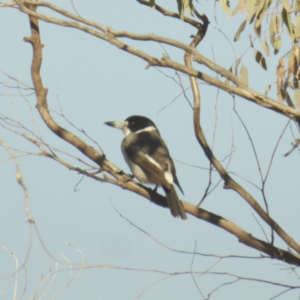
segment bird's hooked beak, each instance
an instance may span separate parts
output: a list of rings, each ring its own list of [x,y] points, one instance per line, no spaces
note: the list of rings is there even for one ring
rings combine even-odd
[[[128,123],[126,120],[125,122],[119,121],[110,121],[103,123],[105,124],[112,127],[117,128],[122,130],[125,136],[129,133],[128,124]]]
[[[112,127],[122,129],[125,127],[127,127],[127,122],[117,121],[110,121],[103,123],[105,124]]]

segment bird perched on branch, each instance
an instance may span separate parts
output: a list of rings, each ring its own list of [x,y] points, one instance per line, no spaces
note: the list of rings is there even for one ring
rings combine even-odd
[[[152,183],[162,187],[164,189],[166,196],[168,205],[172,214],[175,218],[179,217],[185,220],[187,217],[182,204],[175,190],[174,183],[178,186],[182,193],[183,192],[176,176],[176,172],[173,160],[172,160],[165,142],[161,137],[159,131],[154,123],[147,117],[135,115],[127,118],[124,122],[114,121],[106,122],[105,124],[122,130],[125,136],[122,142],[121,147],[124,158],[131,170],[134,176],[142,183]]]

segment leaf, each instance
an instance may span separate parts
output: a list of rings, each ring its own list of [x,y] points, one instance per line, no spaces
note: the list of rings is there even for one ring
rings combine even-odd
[[[278,94],[277,93],[277,97],[278,103],[283,104],[285,95],[284,91],[282,90],[283,91]]]
[[[295,32],[295,39],[299,39],[300,35],[300,16],[296,16],[298,17],[295,19],[296,28],[294,28]]]
[[[239,59],[237,59],[234,65],[234,71],[236,76],[238,73],[238,67],[240,63],[241,60]]]
[[[239,5],[237,5],[234,9],[231,14],[231,17],[234,17],[239,11]]]
[[[265,94],[267,97],[267,95],[271,89],[271,85],[268,85],[266,88]]]
[[[288,81],[287,84],[288,87],[292,89],[294,88],[292,82],[290,81]]]
[[[300,12],[300,1],[298,0],[296,0],[295,3],[295,9],[296,13],[299,12]]]
[[[290,77],[293,75],[296,75],[297,69],[298,71],[298,66],[296,58],[295,60],[295,55],[293,50],[291,50],[289,55],[288,62],[288,71],[287,80],[291,78]]]
[[[230,85],[231,81],[227,78],[225,81],[226,86],[227,85]],[[230,67],[229,71],[232,73],[232,67]]]
[[[290,36],[291,39],[294,40],[295,33],[294,32],[293,26],[291,22],[290,17],[286,9],[284,8],[286,7],[283,7],[282,11],[281,15],[282,13],[282,19],[288,30],[288,32]]]
[[[277,83],[277,95],[279,95],[281,90],[282,90],[283,76],[284,76],[285,66],[284,58],[282,57],[280,57],[278,65],[276,69]]]
[[[245,13],[244,12],[245,7],[246,5],[246,1],[244,0],[239,0],[239,2],[238,7],[241,14]]]
[[[192,9],[192,0],[182,0],[184,1],[184,5],[187,13],[189,15],[191,15]]]
[[[259,4],[256,9],[255,12],[255,14],[258,18],[259,16],[259,15],[265,11],[265,0],[262,0],[258,2]]]
[[[296,106],[296,107],[300,108],[300,93],[299,89],[296,89],[294,92],[294,98]]]
[[[275,29],[274,31],[275,18],[276,17],[272,16],[269,27],[269,36],[270,42],[273,47],[274,49],[275,47],[274,48],[275,37]]]
[[[285,99],[289,107],[295,108],[295,107],[292,101],[288,92],[286,90]]]
[[[256,52],[254,54],[256,62],[261,65],[263,69],[267,70],[267,64],[265,59],[261,52],[257,50],[253,50]]]
[[[267,56],[271,55],[270,54],[270,52],[268,44],[266,40],[266,38],[264,38],[264,40],[262,42],[262,46]]]
[[[149,3],[152,9],[156,8],[155,7],[155,0],[149,0]]]
[[[276,55],[279,51],[282,45],[282,41],[280,35],[279,37],[275,39],[274,44],[274,54]]]
[[[247,22],[248,21],[244,20],[239,27],[236,33],[234,38],[234,42],[238,41],[240,37],[240,35],[245,28]]]
[[[294,44],[293,48],[291,51],[289,55],[289,59],[288,76],[288,80],[293,74],[293,87],[296,89],[298,89],[299,85],[298,79],[299,80],[298,76],[299,64],[299,47],[297,42],[295,43]]]
[[[248,22],[252,23],[253,19],[252,21],[253,16],[255,16],[255,10],[256,6],[255,5],[255,1],[247,1],[246,10],[247,8],[247,18],[246,18]]]
[[[257,19],[255,23],[255,27],[260,27],[262,22],[264,18],[264,15],[266,14],[263,13],[261,14],[257,17]]]
[[[185,19],[184,18],[184,5],[183,0],[177,0],[178,8],[179,15],[181,20]]]
[[[274,29],[276,34],[280,34],[281,30],[280,29],[280,21],[277,15],[275,15],[275,23],[274,21],[275,28]]]
[[[249,39],[251,47],[253,47],[253,38],[249,33]]]
[[[226,14],[229,19],[231,16],[229,1],[230,0],[220,0],[221,7],[222,7]]]
[[[184,18],[184,12],[186,9],[187,14],[190,15],[192,10],[192,0],[177,0],[178,10],[180,18],[182,21]]]
[[[291,13],[292,9],[291,4],[290,6],[289,0],[282,0],[282,4],[283,6],[286,10],[288,14]]]
[[[295,43],[293,47],[294,55],[297,66],[296,71],[295,69],[294,75],[297,76],[297,72],[299,68],[298,68],[300,64],[300,49],[298,43]]]
[[[240,76],[241,80],[244,85],[248,85],[248,70],[243,64],[240,70]]]
[[[261,31],[261,23],[264,15],[260,15],[257,19],[256,17],[256,20],[254,24],[254,30],[257,36],[260,37]]]

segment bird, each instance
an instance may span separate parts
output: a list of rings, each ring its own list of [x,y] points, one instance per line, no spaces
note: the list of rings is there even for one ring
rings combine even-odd
[[[177,178],[175,166],[165,142],[162,138],[158,129],[152,120],[144,116],[134,115],[129,117],[124,121],[111,121],[105,122],[106,125],[123,130],[124,136],[125,136],[121,144],[121,148],[124,158],[130,169],[133,175],[139,182],[155,184],[162,187],[166,196],[168,206],[172,215],[176,218],[187,219],[186,213],[174,187],[174,182],[183,194],[183,191]]]

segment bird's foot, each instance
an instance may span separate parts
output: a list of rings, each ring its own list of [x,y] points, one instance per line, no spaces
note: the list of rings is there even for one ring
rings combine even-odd
[[[128,177],[124,179],[125,184],[126,183],[132,180],[133,180],[134,176],[135,175],[129,174],[122,173],[124,174]]]

